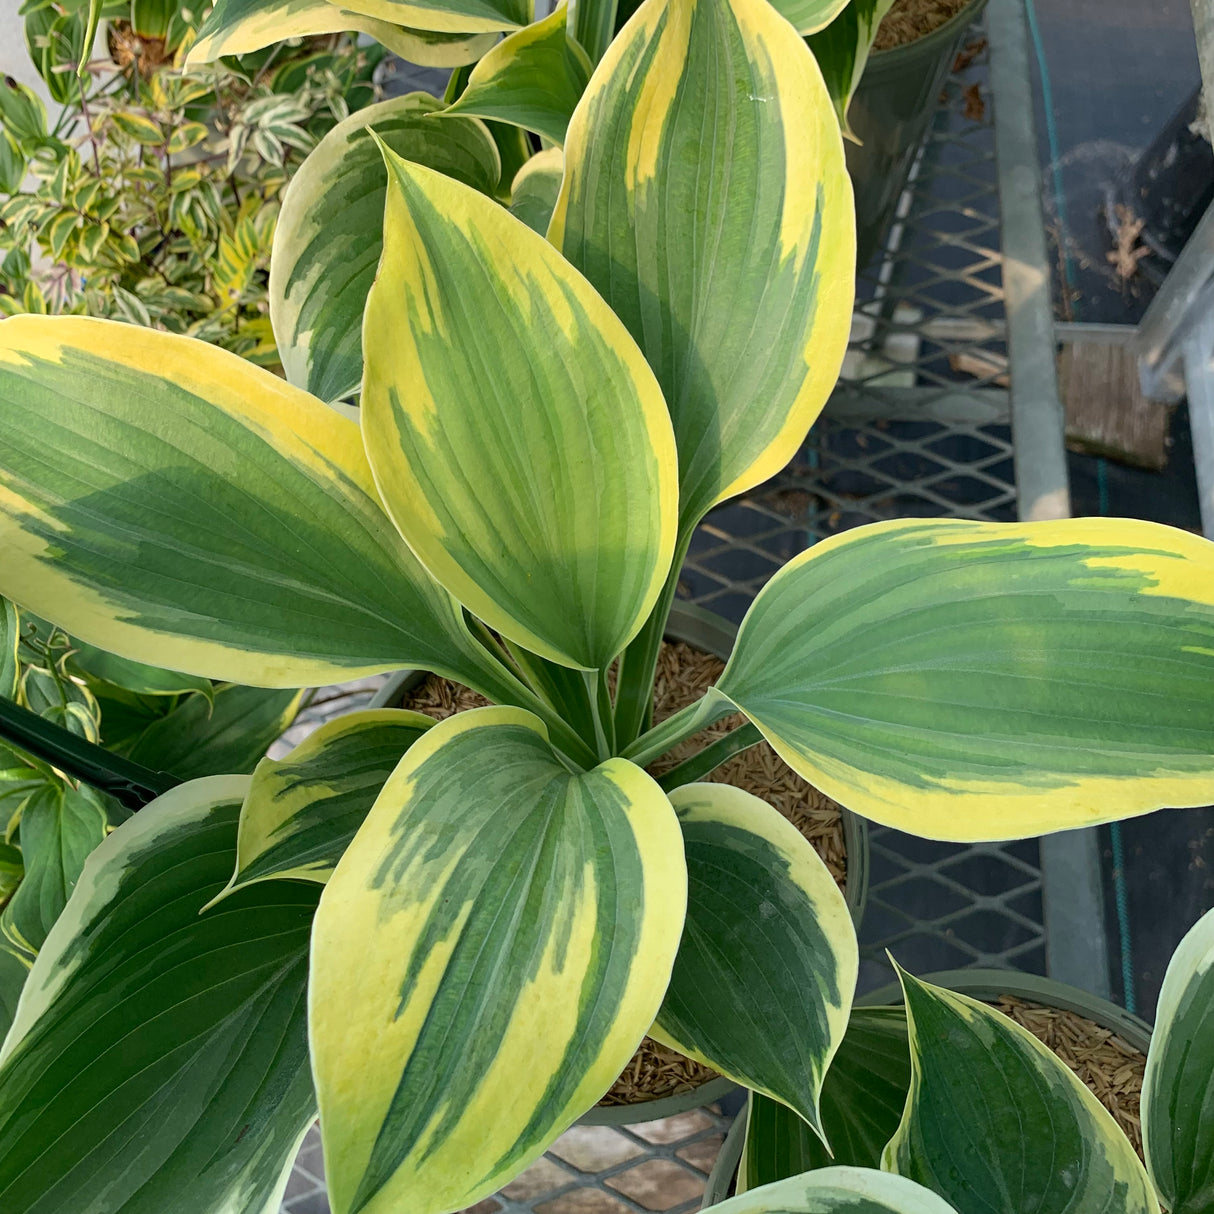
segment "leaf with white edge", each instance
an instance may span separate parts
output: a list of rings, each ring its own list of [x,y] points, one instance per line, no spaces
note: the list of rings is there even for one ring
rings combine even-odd
[[[555,147],[538,153],[526,162],[513,179],[509,209],[518,218],[534,231],[542,235],[546,232],[559,192],[564,169],[563,152]]]
[[[610,1086],[651,1024],[669,979],[684,918],[686,879],[678,821],[664,794],[644,771],[619,758],[576,775],[554,753],[537,718],[518,709],[487,708],[460,713],[434,726],[408,750],[324,888],[312,938],[310,1030],[330,1196],[335,1214],[437,1214],[471,1205],[519,1173]]]
[[[686,784],[669,794],[682,830],[688,874],[687,918],[670,985],[651,1034],[686,1055],[699,1060],[743,1084],[785,1102],[820,1132],[819,1099],[823,1078],[846,1030],[858,969],[858,947],[847,905],[829,870],[804,836],[774,808],[743,790],[721,782]]]
[[[223,895],[254,882],[285,877],[326,882],[404,753],[435,723],[432,718],[410,711],[383,709],[349,713],[325,724],[281,760],[265,759],[257,765],[250,790],[242,808],[235,873]]]
[[[931,1191],[902,1177],[875,1170],[850,1167],[831,1167],[760,1187],[710,1207],[719,1214],[957,1214],[948,1203]]]
[[[585,51],[566,35],[567,8],[563,3],[550,16],[508,36],[476,64],[460,97],[442,113],[446,116],[458,114],[503,122],[536,132],[558,146],[564,142],[569,120],[588,83],[592,68]]]
[[[288,39],[348,31],[366,33],[407,61],[434,67],[452,67],[475,61],[494,44],[496,34],[449,33],[436,35],[431,31],[400,28],[398,24],[378,20],[323,0],[217,0],[200,28],[198,37],[187,54],[186,65],[209,62],[227,55],[246,54]]]
[[[298,1145],[316,1113],[307,1050],[305,1007],[308,943],[318,889],[309,883],[282,882],[241,891],[204,916],[198,911],[227,881],[234,861],[238,813],[248,778],[219,777],[179,786],[126,821],[92,854],[75,892],[33,966],[0,1058],[0,1209],[12,1214],[276,1214]]]
[[[1214,544],[1183,531],[1134,520],[1102,518],[1007,524],[938,520],[901,520],[857,528],[819,543],[785,566],[764,587],[747,614],[718,689],[751,719],[790,766],[829,796],[867,818],[923,837],[964,841],[1020,838],[1123,818],[1160,808],[1207,805],[1214,799]]]
[[[500,634],[559,664],[587,669],[605,668],[640,628],[658,596],[672,559],[677,513],[676,456],[671,426],[656,380],[618,318],[551,245],[481,193],[385,150],[390,172],[383,257],[365,309],[362,426],[369,458],[387,510],[425,567],[471,611]]]
[[[524,27],[532,22],[534,14],[534,0],[341,0],[341,7],[384,22],[416,29],[465,34],[508,31]]]
[[[17,655],[20,632],[19,616],[15,605],[6,599],[0,598],[0,697],[14,698],[20,677],[20,666]]]
[[[686,535],[709,507],[767,479],[791,459],[834,387],[847,344],[854,288],[855,228],[852,192],[833,106],[811,53],[767,0],[646,0],[604,55],[573,117],[565,145],[565,176],[548,237],[603,295],[641,347],[659,380],[673,420],[679,453],[681,528]],[[706,155],[705,148],[729,148],[728,155]]]
[[[30,957],[38,952],[69,899],[88,857],[106,836],[107,820],[104,807],[97,794],[83,784],[79,788],[48,782],[28,799],[22,808],[19,835],[25,877],[0,915],[0,930],[10,943]]]
[[[272,687],[321,685],[409,665],[444,672],[471,684],[499,677],[488,656],[470,636],[456,604],[424,571],[385,515],[374,486],[358,426],[272,374],[202,341],[116,322],[74,317],[16,316],[0,324],[0,592],[90,644],[125,657],[211,678]]]
[[[198,676],[182,674],[121,657],[80,641],[73,641],[71,662],[73,666],[85,675],[139,695],[174,695],[190,692],[200,693],[209,700],[214,693],[210,680]]]
[[[854,6],[857,0],[776,0],[774,7],[801,35],[810,35],[828,27],[850,8]]]
[[[784,1105],[756,1092],[751,1094],[744,1152],[738,1180],[738,1192],[833,1165],[879,1168],[884,1147],[899,1127],[909,1088],[911,1071],[906,1017],[903,1008],[854,1007],[842,1041],[823,1082],[821,1096],[821,1124],[831,1152],[803,1119]]]
[[[924,983],[899,969],[907,1009],[912,1071],[911,1085],[901,1125],[884,1150],[882,1167],[925,1185],[963,1211],[1014,1211],[1018,1214],[1159,1214],[1149,1180],[1133,1147],[1105,1108],[1073,1072],[1043,1043],[1009,1018],[977,1000]]]
[[[1214,1209],[1214,913],[1212,909],[1185,935],[1168,965],[1159,1000],[1143,1085],[1141,1114],[1147,1167],[1159,1193],[1171,1214],[1207,1214]]]
[[[827,26],[807,39],[810,48],[816,58],[833,101],[841,127],[849,137],[853,137],[847,119],[848,108],[868,61],[868,57],[882,20],[895,0],[850,0],[838,17]]]
[[[498,188],[501,166],[496,144],[482,122],[466,119],[439,124],[432,117],[443,105],[427,93],[415,92],[360,109],[329,132],[298,168],[285,193],[275,231],[270,273],[270,316],[287,380],[328,402],[355,394],[363,372],[361,329],[365,302],[380,259],[387,174],[383,158],[369,132],[371,128],[394,151],[491,195]]]

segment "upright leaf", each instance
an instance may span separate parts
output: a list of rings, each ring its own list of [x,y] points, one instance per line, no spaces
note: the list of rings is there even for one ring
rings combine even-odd
[[[342,0],[342,7],[384,22],[418,29],[462,34],[507,31],[527,26],[533,20],[534,8],[533,0]]]
[[[1214,913],[1212,909],[1187,933],[1170,961],[1161,990],[1143,1086],[1141,1109],[1144,1147],[1149,1172],[1162,1199],[1172,1214],[1206,1214],[1214,1208]]]
[[[480,60],[473,69],[463,92],[443,113],[495,120],[533,131],[558,145],[564,142],[569,120],[588,83],[592,68],[585,51],[566,35],[567,8],[563,3],[546,18],[508,36]]]
[[[385,1214],[407,1208],[415,1214],[435,1214],[472,1204],[515,1175],[609,1087],[648,1028],[665,990],[683,922],[686,886],[678,822],[663,793],[642,770],[618,758],[577,776],[558,760],[535,717],[515,709],[487,708],[459,714],[435,726],[408,750],[326,885],[316,920],[311,964],[310,1027],[330,1197],[336,1214]]]
[[[210,681],[199,676],[181,674],[121,657],[83,642],[72,643],[71,664],[83,674],[139,695],[160,696],[194,692],[210,699],[213,693]]]
[[[15,697],[20,675],[20,667],[17,656],[18,644],[20,636],[20,620],[15,605],[7,600],[0,598],[0,697],[11,698]]]
[[[828,795],[868,818],[925,837],[961,840],[1014,839],[1126,817],[1162,807],[1206,805],[1214,798],[1214,545],[1184,532],[1131,519],[1084,519],[1024,524],[905,520],[858,528],[818,544],[785,566],[758,595],[743,624],[718,690],[744,711],[791,766]]]
[[[777,0],[774,7],[801,35],[809,35],[828,27],[850,8],[854,6],[857,0]]]
[[[1149,1180],[1131,1144],[1099,1101],[1055,1054],[1021,1026],[979,1001],[927,984],[899,971],[905,996],[911,1045],[912,1081],[903,1120],[885,1150],[882,1167],[915,1180],[943,1196],[960,1211],[1013,1210],[1018,1214],[1159,1214]]]
[[[204,342],[120,323],[72,317],[17,316],[0,328],[0,592],[108,652],[193,674],[269,686],[306,687],[413,664],[454,673],[459,666],[473,683],[489,661],[467,632],[455,604],[424,572],[382,511],[356,425],[271,374]]]
[[[27,965],[13,952],[6,948],[3,941],[0,941],[0,1043],[8,1032],[15,1017],[18,1001],[29,972]]]
[[[0,915],[0,929],[11,944],[30,956],[38,952],[66,904],[92,851],[106,838],[106,813],[98,795],[84,785],[76,788],[57,782],[47,782],[25,802],[21,815],[19,834],[24,870],[23,880]]]
[[[448,67],[474,61],[492,46],[495,34],[444,33],[402,28],[397,22],[380,20],[324,0],[217,0],[204,20],[186,58],[187,65],[208,62],[226,55],[245,54],[288,39],[348,31],[364,32],[406,60],[436,67]]]
[[[956,1214],[950,1205],[932,1192],[902,1177],[873,1170],[848,1167],[832,1167],[752,1190],[710,1208],[721,1214]]]
[[[673,419],[679,454],[681,528],[687,534],[709,507],[768,478],[793,456],[836,381],[849,334],[854,273],[854,213],[839,128],[819,70],[805,45],[766,0],[647,0],[604,55],[572,120],[565,147],[565,177],[548,236],[589,279],[625,323],[656,373]],[[706,155],[705,148],[729,148],[728,155]]]
[[[568,0],[570,36],[584,49],[593,65],[601,59],[616,32],[619,9],[618,0]]]
[[[845,1035],[825,1077],[821,1093],[821,1123],[830,1151],[804,1120],[787,1107],[757,1092],[751,1093],[744,1151],[738,1181],[739,1192],[833,1165],[879,1168],[884,1147],[899,1127],[910,1084],[910,1061],[906,1016],[902,1008],[856,1007],[852,1011]]]
[[[838,119],[845,133],[851,136],[847,115],[848,107],[862,76],[881,22],[895,0],[850,0],[837,18],[819,32],[812,34],[807,41],[818,63],[835,106]]]
[[[287,379],[327,402],[356,393],[362,377],[362,323],[365,301],[380,260],[387,171],[370,129],[403,158],[425,164],[489,195],[497,190],[501,164],[495,143],[482,123],[466,119],[439,124],[431,116],[443,106],[428,94],[416,92],[364,108],[337,125],[320,142],[295,173],[285,194],[275,233],[270,273],[270,315]]]
[[[510,211],[530,228],[542,235],[547,229],[560,188],[564,167],[563,154],[559,148],[551,148],[537,154],[527,161],[514,177],[511,190]]]
[[[68,1211],[114,1214],[198,1214],[202,1211],[275,1214],[299,1140],[316,1114],[308,1061],[304,1003],[309,932],[317,897],[315,885],[288,882],[242,891],[204,916],[198,911],[226,882],[234,859],[238,810],[248,779],[224,777],[183,785],[140,811],[111,835],[90,859],[76,891],[38,957],[0,1058],[0,1206],[8,1214],[63,1214]]]
[[[606,667],[639,628],[658,596],[671,561],[677,509],[674,442],[658,385],[626,331],[600,298],[549,244],[493,202],[460,183],[386,152],[390,172],[383,258],[367,303],[364,324],[363,429],[369,457],[387,509],[421,561],[472,612],[509,639],[560,664],[591,669]]]
[[[281,760],[263,759],[254,772],[253,781],[242,808],[235,872],[226,893],[257,881],[289,877],[325,882],[367,815],[382,788],[408,748],[434,724],[433,719],[415,712],[383,709],[350,713],[325,724]]]
[[[731,784],[688,784],[669,794],[682,830],[688,873],[687,919],[672,976],[653,1034],[688,1056],[697,1058],[741,1083],[781,1100],[822,1133],[818,1105],[823,1078],[846,1029],[858,968],[857,942],[847,905],[828,869],[802,834],[770,805]]]

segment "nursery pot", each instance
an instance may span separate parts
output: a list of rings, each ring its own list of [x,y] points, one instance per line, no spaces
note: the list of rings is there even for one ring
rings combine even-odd
[[[720,1077],[688,1091],[634,1104],[595,1107],[581,1117],[578,1123],[588,1125],[615,1125],[645,1122],[675,1115],[717,1101],[736,1087],[731,1079]],[[737,627],[723,618],[688,604],[675,601],[666,630],[667,639],[684,643],[725,660],[730,656],[737,633]],[[847,863],[846,901],[854,923],[859,926],[867,894],[869,877],[869,853],[867,827],[864,821],[844,809],[841,813]],[[407,670],[395,674],[370,702],[372,708],[399,707],[409,692],[427,677],[425,671]]]
[[[908,44],[872,53],[848,111],[851,128],[862,144],[846,141],[846,158],[854,189],[857,220],[858,267],[865,267],[881,246],[894,216],[916,154],[926,135],[936,109],[939,95],[967,29],[985,7],[986,0],[971,0],[959,13],[935,30]]]
[[[1073,1012],[1114,1033],[1145,1056],[1150,1044],[1152,1029],[1145,1021],[1107,1000],[1049,978],[1007,970],[973,968],[939,972],[925,976],[925,981],[984,1002],[994,1002],[1005,995],[1046,1007]],[[736,1119],[727,1136],[707,1184],[702,1209],[730,1197],[743,1149],[747,1117],[743,1111]],[[902,988],[894,982],[856,1000],[856,1006],[888,1006],[902,1003]]]

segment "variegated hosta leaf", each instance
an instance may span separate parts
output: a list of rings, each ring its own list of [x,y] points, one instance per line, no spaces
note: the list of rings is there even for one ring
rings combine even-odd
[[[723,783],[695,783],[669,793],[682,829],[688,874],[688,907],[682,942],[653,1035],[745,1085],[781,1099],[821,1132],[818,1105],[822,1080],[846,1029],[859,966],[856,936],[844,898],[826,866],[804,836],[774,808],[741,789]]]
[[[785,1106],[757,1092],[751,1094],[744,1152],[738,1179],[739,1192],[835,1164],[878,1169],[884,1147],[899,1127],[910,1083],[910,1063],[906,1017],[903,1008],[857,1007],[852,1010],[846,1033],[822,1084],[821,1121],[830,1152],[802,1118]]]
[[[219,777],[179,786],[126,821],[92,855],[71,900],[35,963],[0,1058],[0,1204],[6,1214],[65,1214],[70,1211],[116,1214],[275,1214],[298,1143],[315,1114],[306,1040],[305,1005],[308,939],[318,892],[313,884],[285,882],[242,891],[203,916],[198,911],[226,882],[234,859],[238,811],[248,778]]]
[[[326,885],[315,923],[311,966],[310,1029],[330,1197],[336,1214],[435,1214],[471,1204],[514,1176],[607,1089],[649,1027],[667,984],[683,922],[687,882],[678,823],[665,795],[642,770],[617,758],[583,774],[572,774],[552,750],[536,717],[516,709],[487,708],[459,714],[435,726],[408,750]]]
[[[1025,524],[906,520],[858,528],[818,544],[780,570],[760,593],[745,619],[719,690],[745,712],[790,765],[822,791],[865,817],[928,838],[996,841],[1104,822],[1164,807],[1207,805],[1214,799],[1214,545],[1180,530],[1128,519],[1081,519]]]
[[[39,951],[77,883],[87,858],[105,837],[107,822],[105,810],[97,794],[86,786],[75,788],[57,782],[47,782],[25,802],[21,812],[19,835],[25,877],[0,915],[0,931],[12,946],[31,957]],[[0,1209],[6,1208],[0,1199]]]
[[[856,0],[779,0],[773,7],[803,35],[812,34],[827,27],[849,8],[854,6]]]
[[[341,7],[387,23],[416,29],[463,34],[507,31],[527,26],[534,18],[534,0],[341,0]]]
[[[174,695],[190,692],[199,693],[209,700],[214,696],[211,681],[199,676],[182,674],[121,657],[80,641],[73,641],[71,663],[83,674],[139,695]]]
[[[371,129],[396,152],[488,194],[496,192],[501,169],[497,147],[483,123],[466,119],[439,124],[431,116],[444,107],[427,93],[415,92],[364,108],[335,126],[306,158],[287,188],[275,233],[270,275],[270,314],[284,370],[291,382],[330,402],[356,393],[363,371],[361,334],[364,305],[380,259],[387,174],[381,153],[369,133]]]
[[[711,1207],[717,1214],[958,1214],[947,1202],[927,1189],[902,1177],[874,1170],[850,1167],[832,1167],[754,1189]]]
[[[676,458],[670,424],[656,380],[620,322],[601,299],[549,244],[494,202],[457,182],[384,151],[390,174],[384,229],[384,253],[364,316],[363,434],[387,511],[422,562],[471,611],[507,638],[560,664],[591,669],[606,667],[644,622],[666,578],[673,550],[677,509]]]
[[[803,42],[766,0],[646,0],[603,57],[572,119],[565,147],[566,173],[548,236],[589,279],[627,326],[656,372],[672,416],[679,451],[681,526],[687,532],[712,504],[769,478],[792,457],[834,386],[846,346],[854,287],[854,212],[839,128],[818,68]],[[728,155],[706,156],[705,148],[729,148]]]
[[[358,426],[267,372],[201,341],[115,322],[73,317],[17,316],[0,328],[0,592],[101,649],[175,670],[251,684],[297,688],[410,665],[438,669],[466,666],[473,683],[488,659],[468,633],[455,604],[425,573],[384,514],[371,479]]]
[[[20,667],[17,657],[17,651],[20,634],[20,624],[16,606],[6,599],[0,598],[0,696],[12,699],[16,692],[20,676]]]
[[[961,1210],[1014,1210],[1018,1214],[1159,1214],[1147,1175],[1130,1142],[1095,1096],[1051,1050],[1012,1020],[977,1000],[924,983],[899,970],[906,1001],[913,1077],[902,1122],[884,1152],[882,1167],[925,1184]]]
[[[193,696],[148,726],[138,737],[119,748],[129,757],[150,768],[171,773],[183,781],[209,775],[250,773],[272,744],[288,728],[298,712],[303,692],[272,690],[236,685],[220,686],[212,701]]]
[[[461,95],[443,114],[457,114],[499,121],[536,132],[558,145],[564,142],[569,120],[590,79],[591,65],[585,51],[566,35],[567,8],[563,3],[550,16],[508,36],[476,64]]]
[[[383,709],[348,713],[322,726],[281,760],[263,759],[254,772],[252,785],[242,808],[235,872],[224,894],[258,881],[288,877],[325,883],[404,753],[434,722],[432,718],[410,711]]]
[[[525,163],[513,179],[509,211],[541,236],[546,232],[560,187],[564,168],[563,152],[555,147],[538,153]]]
[[[836,114],[843,129],[850,137],[851,133],[847,118],[847,110],[866,66],[869,54],[882,20],[895,0],[850,0],[839,16],[825,28],[806,39],[817,60],[836,109]]]
[[[427,66],[452,67],[475,61],[493,45],[497,35],[460,33],[435,35],[432,31],[405,29],[390,21],[381,21],[324,0],[218,0],[200,27],[198,38],[188,52],[186,64],[205,63],[223,56],[248,53],[287,39],[347,31],[366,33],[404,59]]]
[[[1144,1081],[1141,1108],[1144,1145],[1148,1168],[1160,1196],[1172,1214],[1205,1214],[1214,1209],[1214,911],[1208,912],[1185,936],[1169,963],[1160,996]]]

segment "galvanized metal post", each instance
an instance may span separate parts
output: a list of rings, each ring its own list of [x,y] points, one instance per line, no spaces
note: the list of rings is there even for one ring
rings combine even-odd
[[[1011,401],[1019,511],[1023,519],[1038,520],[1069,517],[1070,502],[1065,443],[1065,416],[1059,393],[1048,253],[1042,210],[1043,187],[1035,125],[1027,24],[1023,0],[991,0],[987,18],[991,49],[991,72],[1000,193],[1003,270],[1011,380]],[[1098,835],[1092,828],[1053,835],[1040,841],[1047,965],[1050,976],[1102,996],[1109,995],[1110,985]]]

